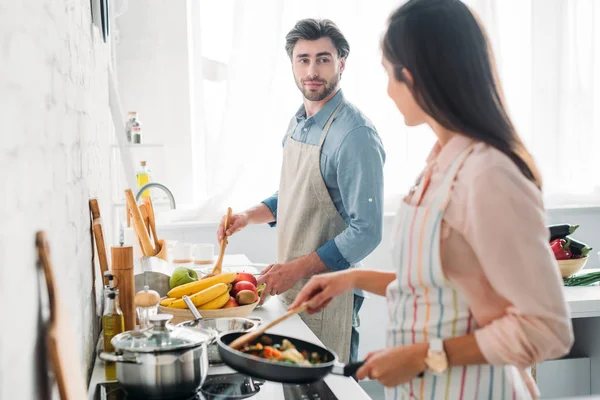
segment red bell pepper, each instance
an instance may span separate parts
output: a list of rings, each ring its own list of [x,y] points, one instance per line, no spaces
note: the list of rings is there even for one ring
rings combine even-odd
[[[562,260],[571,259],[572,253],[569,247],[570,245],[569,241],[564,239],[556,239],[549,243],[557,261],[558,260]]]

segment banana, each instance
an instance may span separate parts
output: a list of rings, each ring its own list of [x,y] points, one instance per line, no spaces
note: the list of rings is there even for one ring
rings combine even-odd
[[[205,310],[213,310],[222,308],[225,304],[229,301],[230,297],[229,291],[226,291],[226,292],[214,299],[205,304],[202,305],[198,307],[198,309]]]
[[[227,292],[228,285],[224,283],[218,283],[208,288],[189,296],[190,299],[196,307],[203,305],[213,300]],[[168,306],[171,308],[186,309],[187,307],[183,299],[177,299]]]
[[[176,298],[165,298],[160,301],[160,305],[165,307],[169,307],[169,305],[173,302],[177,300]]]
[[[236,277],[237,273],[233,272],[234,273],[226,273],[217,275],[209,278],[203,279],[193,282],[178,286],[170,290],[166,295],[170,298],[180,298],[184,295],[190,296],[203,290],[211,287],[216,284],[221,283],[228,284],[234,281]]]

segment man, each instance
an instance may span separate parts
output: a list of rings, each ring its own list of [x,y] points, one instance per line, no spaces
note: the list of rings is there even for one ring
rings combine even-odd
[[[349,51],[348,42],[335,24],[328,20],[305,19],[298,22],[286,37],[286,49],[291,61],[295,81],[304,98],[304,102],[292,120],[283,141],[283,159],[279,191],[256,207],[232,216],[229,230],[223,233],[223,220],[217,234],[219,240],[240,230],[249,224],[269,223],[278,228],[277,263],[264,270],[258,283],[265,283],[264,295],[282,295],[290,304],[310,276],[324,272],[342,270],[355,266],[378,246],[382,236],[384,150],[374,126],[359,110],[345,99],[339,85]],[[300,316],[325,345],[333,349],[344,362],[357,360],[358,347],[358,315],[363,299],[363,293],[350,294],[335,299],[321,314]]]

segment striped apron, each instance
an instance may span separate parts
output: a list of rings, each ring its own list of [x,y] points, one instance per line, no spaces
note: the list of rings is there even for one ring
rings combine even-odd
[[[434,194],[432,203],[426,207],[420,204],[431,174],[430,170],[426,171],[423,178],[424,188],[420,191],[416,207],[403,202],[399,210],[393,233],[392,253],[398,278],[388,286],[386,291],[389,319],[387,334],[387,347],[402,346],[425,342],[432,338],[449,338],[461,336],[474,332],[477,325],[464,298],[444,276],[440,255],[440,232],[443,213],[450,197],[454,180],[465,159],[471,151],[472,147],[463,152],[450,166],[441,185]],[[386,388],[386,400],[411,399],[527,399],[531,398],[521,372],[514,366],[474,365],[470,366],[450,367],[443,375],[437,376],[430,373],[394,388]]]

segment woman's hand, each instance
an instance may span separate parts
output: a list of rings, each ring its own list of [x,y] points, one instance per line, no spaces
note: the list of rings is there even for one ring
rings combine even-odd
[[[335,297],[340,295],[354,288],[354,276],[353,271],[349,270],[344,271],[314,275],[299,293],[294,301],[290,306],[289,309],[297,307],[308,301],[308,308],[307,313],[312,314],[318,312],[325,308],[331,301]]]
[[[385,349],[368,354],[363,365],[357,372],[357,379],[361,380],[368,377],[373,380],[377,380],[386,387],[394,387],[412,380],[426,369],[425,360],[428,349],[428,343],[415,344],[415,345],[396,347]]]

